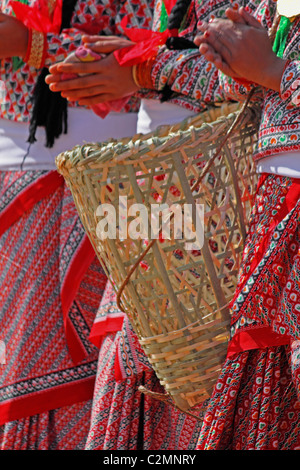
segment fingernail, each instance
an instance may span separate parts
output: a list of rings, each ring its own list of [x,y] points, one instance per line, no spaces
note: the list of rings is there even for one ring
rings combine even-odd
[[[210,34],[207,30],[204,34],[204,37],[207,38],[211,35]]]

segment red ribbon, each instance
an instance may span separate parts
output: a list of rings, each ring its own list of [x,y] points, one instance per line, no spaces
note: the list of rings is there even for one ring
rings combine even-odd
[[[127,19],[125,16],[121,22],[124,32],[129,39],[136,44],[119,49],[114,52],[114,55],[119,64],[123,66],[125,65],[130,66],[143,62],[152,57],[154,52],[156,52],[159,46],[164,44],[169,37],[178,35],[178,30],[166,30],[163,32],[157,32],[145,29],[133,28],[127,28]]]
[[[58,34],[60,32],[62,17],[62,0],[57,0],[53,13],[54,14],[50,14],[47,0],[41,0],[37,2],[32,6],[26,5],[14,0],[11,0],[10,4],[17,18],[27,27],[43,33],[54,33]]]

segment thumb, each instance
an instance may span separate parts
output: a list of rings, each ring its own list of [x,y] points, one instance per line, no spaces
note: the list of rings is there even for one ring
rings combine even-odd
[[[113,52],[123,47],[126,47],[134,43],[124,38],[119,38],[112,36],[107,37],[91,36],[85,36],[82,38],[85,45],[95,52],[104,54],[108,54]]]
[[[106,41],[108,42],[96,41],[98,42],[94,42],[88,43],[90,42],[85,42],[85,45],[90,49],[95,52],[99,54],[109,54],[113,52],[117,49],[119,49],[118,45],[114,42],[113,43]]]

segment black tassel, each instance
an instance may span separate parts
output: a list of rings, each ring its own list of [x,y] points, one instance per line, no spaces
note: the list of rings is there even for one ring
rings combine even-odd
[[[197,49],[198,47],[194,42],[183,37],[171,37],[167,39],[166,44],[169,50],[178,50],[193,49]]]
[[[45,82],[45,78],[48,73],[48,68],[43,68],[39,76],[35,87],[34,98],[34,104],[29,127],[29,135],[28,142],[33,144],[36,140],[35,136],[37,127],[41,126],[45,127],[46,137],[46,141],[45,146],[50,148],[53,147],[55,139],[59,137],[63,133],[67,134],[67,111],[68,105],[66,99],[61,97],[61,93],[52,93]]]
[[[68,103],[66,99],[62,97],[60,93],[55,93],[50,91],[49,87],[45,82],[45,76],[49,73],[48,68],[44,67],[39,74],[33,94],[33,107],[30,121],[28,142],[33,144],[36,140],[36,128],[40,126],[45,127],[46,137],[45,147],[53,147],[55,140],[63,133],[67,133],[67,117]],[[69,27],[74,9],[77,2],[77,0],[64,0],[63,2],[61,30]]]
[[[175,95],[172,89],[167,85],[165,85],[163,89],[162,89],[160,101],[162,102],[166,102],[167,101],[174,95]]]

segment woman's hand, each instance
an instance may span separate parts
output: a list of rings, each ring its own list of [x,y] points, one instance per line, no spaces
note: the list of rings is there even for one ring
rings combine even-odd
[[[276,91],[280,91],[280,84],[282,75],[286,61],[277,57],[273,50],[267,31],[262,27],[260,23],[242,8],[238,12],[229,8],[227,11],[227,19],[217,19],[209,23],[200,24],[198,28],[203,33],[195,38],[195,42],[199,47],[200,53],[204,55],[207,60],[213,62],[215,66],[229,76],[246,79],[252,82]]]
[[[100,60],[92,62],[81,62],[67,63],[61,62],[50,67],[50,74],[46,78],[46,82],[50,87],[53,92],[61,92],[61,95],[71,101],[76,101],[81,105],[89,106],[104,102],[123,98],[136,92],[138,88],[133,79],[132,74],[132,67],[125,66],[121,67],[112,53]],[[82,75],[73,79],[62,81],[61,78],[62,74],[71,74]]]
[[[16,56],[23,58],[26,56],[28,41],[28,30],[26,26],[24,26],[22,22],[11,16],[4,14],[0,12],[0,59]]]

